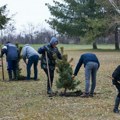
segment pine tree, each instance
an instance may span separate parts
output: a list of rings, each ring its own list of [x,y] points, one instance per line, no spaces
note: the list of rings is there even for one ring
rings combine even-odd
[[[18,43],[16,43],[16,45],[18,49],[18,57],[17,70],[17,80],[19,80],[23,78],[22,74],[21,76],[21,72],[22,68],[21,70],[19,63],[20,63],[21,56],[20,55],[22,48],[21,46],[20,48]]]
[[[62,89],[60,88],[64,88],[64,94],[66,94],[66,91],[69,90],[73,90],[77,87],[76,86],[80,84],[80,81],[73,80],[72,77],[73,72],[72,67],[70,64],[73,60],[73,59],[72,57],[68,63],[68,55],[66,54],[64,54],[64,48],[62,47],[61,46],[62,60],[58,60],[58,58],[56,64],[57,62],[57,69],[56,70],[59,75],[59,77],[57,81],[56,80],[56,84],[57,88]]]
[[[3,5],[5,6],[1,6],[0,9],[0,30],[5,29],[5,28],[7,24],[7,23],[12,19],[8,17],[8,13],[9,13],[7,10],[7,5]]]

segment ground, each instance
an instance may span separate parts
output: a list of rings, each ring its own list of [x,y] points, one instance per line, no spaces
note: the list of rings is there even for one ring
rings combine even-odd
[[[114,101],[116,94],[117,93],[115,88],[112,84],[111,80],[108,76],[112,74],[113,71],[120,62],[120,55],[119,51],[101,51],[79,50],[71,49],[73,50],[68,50],[64,51],[69,55],[69,58],[73,57],[74,59],[73,63],[72,64],[74,69],[77,62],[78,62],[79,58],[80,55],[85,52],[91,52],[95,53],[98,57],[100,61],[101,65],[97,76],[97,82],[96,91],[95,89],[96,95],[92,98],[70,97],[60,97],[62,96],[49,97],[46,93],[46,77],[44,73],[40,68],[40,64],[38,65],[39,73],[39,81],[32,81],[34,80],[28,81],[18,81],[8,82],[8,77],[6,69],[5,60],[4,58],[4,62],[5,76],[6,81],[2,81],[1,69],[0,72],[0,105],[0,120],[114,120],[119,120],[120,116],[116,114],[114,114],[112,110],[113,110]],[[82,89],[80,90],[84,91],[84,67],[82,66],[77,77],[81,82],[77,89]],[[26,67],[22,60],[19,62],[21,63],[22,73],[24,75],[26,75]],[[56,73],[53,86],[53,90],[61,92],[63,90],[57,90],[56,86],[55,85],[55,81],[57,80],[58,76]],[[32,72],[32,77],[33,75],[33,70]]]

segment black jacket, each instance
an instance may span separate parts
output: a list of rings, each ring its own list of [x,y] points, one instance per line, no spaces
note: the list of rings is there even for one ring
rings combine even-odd
[[[114,85],[119,84],[120,78],[120,66],[119,64],[112,74],[113,80],[112,81]]]

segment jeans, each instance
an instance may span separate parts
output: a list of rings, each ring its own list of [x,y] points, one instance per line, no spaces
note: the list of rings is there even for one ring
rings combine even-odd
[[[96,75],[98,68],[98,64],[95,62],[88,62],[85,67],[85,93],[91,93],[92,94],[93,94],[96,86]],[[90,92],[89,92],[90,84],[90,76],[91,78],[91,88]]]
[[[31,68],[32,65],[34,65],[34,80],[36,80],[38,75],[37,65],[38,65],[39,56],[38,55],[34,55],[32,56],[28,59],[27,68],[27,80],[30,80]]]

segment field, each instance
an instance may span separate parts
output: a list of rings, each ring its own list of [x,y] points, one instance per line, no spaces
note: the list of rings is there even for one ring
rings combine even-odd
[[[118,64],[120,64],[120,55],[119,51],[114,51],[114,46],[100,46],[100,48],[110,49],[108,50],[99,50],[95,51],[91,50],[92,46],[78,46],[80,45],[72,46],[64,45],[65,49],[65,53],[67,53],[69,57],[69,59],[73,56],[74,60],[72,64],[74,69],[76,64],[78,61],[81,54],[85,52],[91,52],[95,53],[98,57],[101,64],[100,68],[97,75],[97,82],[96,91],[95,89],[96,95],[92,98],[70,97],[60,97],[62,96],[49,97],[46,93],[46,77],[44,73],[40,68],[40,62],[38,66],[39,72],[39,81],[32,81],[34,80],[28,81],[16,81],[8,82],[8,77],[6,69],[5,57],[4,56],[4,60],[5,81],[2,81],[1,69],[0,72],[0,106],[0,120],[118,120],[120,119],[120,115],[115,114],[112,112],[114,103],[114,100],[117,92],[116,91],[115,87],[112,85],[111,80],[107,75],[111,75],[113,71]],[[85,84],[84,75],[84,67],[82,66],[77,77],[81,82],[77,89],[82,89],[80,90],[84,91],[84,82]],[[26,67],[22,59],[20,62],[20,66],[22,69],[22,73],[25,77],[26,73]],[[58,74],[55,74],[53,89],[55,91],[63,91],[57,89],[55,83],[58,78]],[[38,46],[34,46],[34,47],[38,48]]]

